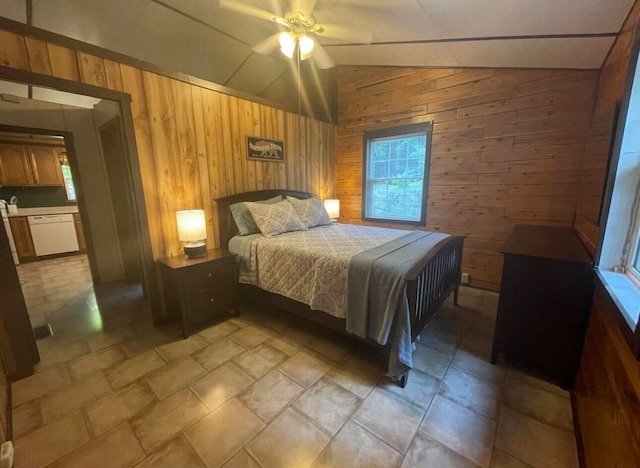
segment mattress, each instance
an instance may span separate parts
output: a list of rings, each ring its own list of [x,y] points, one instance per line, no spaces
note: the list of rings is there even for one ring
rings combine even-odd
[[[339,318],[345,318],[348,268],[351,258],[357,254],[405,235],[408,231],[374,227],[335,223],[331,225],[316,227],[306,231],[289,232],[273,237],[266,237],[259,234],[247,236],[236,236],[230,240],[228,249],[238,255],[240,272],[239,277],[240,282],[255,285],[267,291],[285,296],[308,305],[313,309],[322,311]]]

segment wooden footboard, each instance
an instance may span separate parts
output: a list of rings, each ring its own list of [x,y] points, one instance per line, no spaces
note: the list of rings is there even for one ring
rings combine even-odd
[[[416,339],[443,302],[453,290],[454,294],[454,301],[457,305],[457,294],[460,283],[463,246],[464,237],[453,236],[443,240],[440,244],[432,249],[406,276],[407,286],[407,296],[411,317],[412,341]]]

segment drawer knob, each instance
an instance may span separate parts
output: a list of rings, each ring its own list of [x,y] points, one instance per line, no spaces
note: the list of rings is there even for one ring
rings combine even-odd
[[[208,276],[210,277],[213,275],[210,273],[208,273]]]
[[[211,297],[210,302],[214,302],[214,299],[212,298]]]

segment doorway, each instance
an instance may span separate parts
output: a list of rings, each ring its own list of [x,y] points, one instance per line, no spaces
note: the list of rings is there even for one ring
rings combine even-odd
[[[77,306],[79,301],[91,311],[81,325],[96,331],[104,327],[103,315],[106,310],[122,309],[132,304],[135,310],[146,314],[147,322],[151,323],[153,303],[147,299],[155,297],[154,276],[150,273],[153,263],[134,140],[128,95],[81,84],[82,92],[91,91],[96,102],[90,111],[67,108],[62,112],[62,125],[57,124],[49,112],[45,117],[46,125],[35,127],[28,119],[33,117],[33,112],[15,112],[2,114],[3,130],[55,135],[63,138],[73,181],[77,194],[77,212],[82,225],[80,231],[86,240],[87,250],[85,264],[91,266],[90,284],[84,296],[80,294],[68,299],[76,302],[67,304],[67,309]],[[70,266],[68,260],[75,256],[44,259],[51,265],[55,263],[62,265],[59,274],[49,271],[39,277],[65,276],[71,270],[79,271],[80,277],[69,278],[68,287],[70,294],[74,283],[82,282],[82,264]],[[25,77],[8,76],[11,86],[28,87],[28,96],[36,96],[35,90],[58,98],[72,96],[84,99],[87,95],[78,95],[49,88],[40,88],[24,84]],[[53,80],[61,88],[73,88],[74,83],[30,74],[35,83],[42,77],[50,87]],[[78,128],[87,121],[87,112],[92,112],[93,137]],[[98,142],[98,151],[87,150],[87,141],[93,139]],[[114,220],[120,216],[127,221],[118,225]],[[102,197],[97,195],[97,187],[102,184]],[[0,68],[0,78],[8,70]],[[91,154],[92,164],[88,164],[87,154]],[[59,331],[68,331],[62,326]],[[121,182],[115,187],[117,178]],[[16,100],[13,94],[10,100]]]

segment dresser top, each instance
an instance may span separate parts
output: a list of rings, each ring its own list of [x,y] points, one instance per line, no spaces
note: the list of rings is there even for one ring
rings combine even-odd
[[[582,245],[572,227],[516,225],[501,251],[502,253],[537,257],[585,263],[592,263],[592,260]]]
[[[198,258],[189,258],[185,255],[178,255],[159,259],[156,261],[173,269],[177,269],[187,267],[231,257],[235,257],[235,254],[223,249],[212,249],[207,251],[205,256]]]

